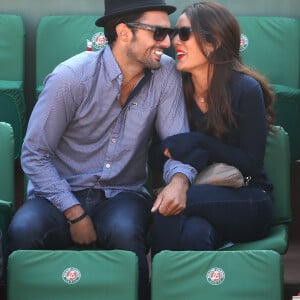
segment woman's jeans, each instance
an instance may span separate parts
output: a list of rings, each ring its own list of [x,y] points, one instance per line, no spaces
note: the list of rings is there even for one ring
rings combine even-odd
[[[80,202],[85,211],[91,218],[94,224],[97,234],[97,241],[95,247],[102,249],[116,249],[132,251],[138,256],[139,262],[139,300],[149,299],[149,279],[148,264],[146,254],[146,239],[151,221],[151,214],[150,212],[152,203],[149,196],[132,192],[123,192],[111,198],[107,199],[102,190],[90,189],[75,192],[74,194]],[[8,233],[8,251],[10,253],[18,249],[64,249],[74,245],[71,238],[68,224],[63,214],[47,200],[43,198],[36,198],[27,201],[19,208],[10,225]]]
[[[273,206],[270,194],[259,188],[253,187],[244,187],[237,189],[232,188],[208,185],[195,185],[190,187],[187,193],[187,202],[186,209],[180,214],[176,216],[169,216],[165,217],[158,212],[155,214],[153,227],[152,256],[163,250],[213,250],[219,248],[226,242],[246,242],[260,239],[266,236],[269,232],[271,226]]]

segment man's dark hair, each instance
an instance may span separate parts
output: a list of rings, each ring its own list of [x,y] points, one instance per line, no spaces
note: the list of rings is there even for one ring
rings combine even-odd
[[[112,45],[115,41],[117,37],[116,28],[117,25],[121,23],[126,23],[135,22],[139,20],[142,16],[145,13],[143,12],[138,12],[136,13],[128,14],[123,16],[112,19],[105,24],[104,29],[104,33],[107,39],[109,45]]]

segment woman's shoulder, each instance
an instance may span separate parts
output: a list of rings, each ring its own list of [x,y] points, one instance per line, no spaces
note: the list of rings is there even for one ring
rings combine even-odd
[[[233,71],[231,83],[232,85],[232,87],[241,88],[249,88],[260,87],[260,85],[258,81],[253,77],[247,74],[241,72]]]

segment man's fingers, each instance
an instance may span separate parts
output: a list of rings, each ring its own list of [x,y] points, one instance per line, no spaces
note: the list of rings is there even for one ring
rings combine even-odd
[[[151,212],[156,212],[159,208],[162,202],[162,198],[163,200],[162,196],[159,195],[156,199],[152,207]]]

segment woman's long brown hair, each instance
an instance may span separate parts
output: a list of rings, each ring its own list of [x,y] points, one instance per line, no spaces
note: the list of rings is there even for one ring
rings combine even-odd
[[[249,68],[242,63],[240,55],[240,28],[237,19],[223,6],[217,3],[211,2],[202,2],[189,5],[183,12],[189,19],[198,45],[203,54],[207,57],[209,65],[209,74],[213,69],[213,73],[207,75],[211,79],[207,95],[207,101],[209,109],[207,115],[207,132],[218,138],[223,138],[228,132],[230,127],[236,126],[236,124],[231,105],[230,83],[233,71],[235,71],[250,75],[258,81],[262,89],[264,98],[267,115],[267,124],[269,129],[274,122],[274,114],[273,109],[274,95],[266,79],[260,74]],[[191,119],[191,113],[194,94],[194,88],[190,73],[183,72],[183,77],[184,91],[188,114]],[[213,46],[214,50],[208,56],[204,51],[203,46],[204,42],[209,43]]]

